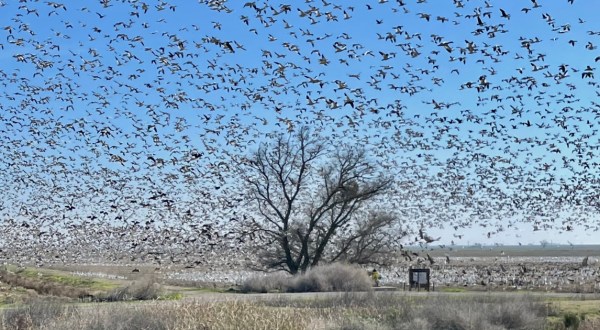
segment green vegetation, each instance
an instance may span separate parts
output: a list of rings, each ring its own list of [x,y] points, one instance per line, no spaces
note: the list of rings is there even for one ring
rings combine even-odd
[[[559,299],[548,302],[548,322],[551,326],[551,329],[600,329],[600,300]]]
[[[77,276],[69,275],[63,272],[48,269],[28,268],[22,268],[8,267],[7,269],[0,272],[4,274],[11,273],[24,279],[28,279],[45,283],[49,283],[77,288],[87,289],[93,291],[97,290],[100,291],[108,290],[116,288],[119,285],[113,281],[97,279],[91,279]]]
[[[164,300],[181,300],[184,296],[182,293],[178,292],[170,292],[172,293],[167,293],[160,296],[159,295],[159,299]]]
[[[160,299],[163,295],[162,288],[153,277],[144,277],[125,286],[118,286],[118,283],[105,280],[91,279],[77,277],[64,274],[58,271],[48,270],[40,270],[28,268],[14,269],[14,271],[8,268],[0,271],[0,281],[8,284],[13,287],[21,288],[24,290],[23,299],[28,298],[31,294],[43,296],[50,296],[84,300],[91,301],[108,301],[147,300]],[[177,294],[172,294],[167,296],[171,299],[178,296]],[[9,299],[11,303],[16,301]],[[8,295],[4,295],[5,299]]]
[[[553,302],[553,304],[556,308],[564,313],[577,313],[594,317],[600,318],[600,300],[558,300]]]

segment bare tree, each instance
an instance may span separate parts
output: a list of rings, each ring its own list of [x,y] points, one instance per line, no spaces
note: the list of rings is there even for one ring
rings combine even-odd
[[[364,149],[347,146],[331,146],[322,138],[313,134],[305,127],[298,132],[276,137],[272,143],[262,145],[252,154],[243,167],[245,180],[258,215],[251,220],[252,231],[267,240],[259,247],[261,265],[269,269],[283,269],[293,274],[304,271],[320,263],[341,260],[358,263],[384,263],[386,255],[396,247],[402,232],[393,229],[398,227],[396,218],[388,214],[367,211],[365,206],[383,196],[391,188],[391,180],[377,173],[375,166],[368,161]]]

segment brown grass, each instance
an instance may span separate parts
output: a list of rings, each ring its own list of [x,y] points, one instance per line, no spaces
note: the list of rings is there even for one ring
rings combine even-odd
[[[528,296],[508,297],[490,295],[472,296],[408,296],[396,293],[356,293],[346,292],[315,298],[281,298],[273,300],[247,301],[234,300],[221,302],[183,301],[154,301],[142,303],[87,304],[75,306],[45,301],[33,302],[18,308],[3,310],[1,321],[2,329],[199,329],[391,329],[533,329],[565,329],[558,324],[548,328],[546,321],[546,306],[542,301]],[[597,329],[598,321],[585,319],[580,321],[580,329]]]
[[[308,299],[293,298],[261,301],[239,301],[211,302],[189,301],[168,302],[154,301],[141,304],[137,303],[95,304],[69,308],[64,305],[42,304],[34,302],[16,309],[6,310],[2,313],[2,329],[175,329],[374,329],[544,329],[545,315],[540,315],[543,305],[531,297],[519,297],[515,299],[488,296],[476,297],[414,297],[395,294],[365,293],[340,293],[331,297]]]

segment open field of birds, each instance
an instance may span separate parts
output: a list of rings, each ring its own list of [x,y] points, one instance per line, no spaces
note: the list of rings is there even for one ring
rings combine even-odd
[[[381,284],[401,290],[407,290],[409,268],[431,268],[431,282],[435,291],[477,291],[583,293],[600,293],[600,245],[588,245],[586,246],[511,246],[439,248],[425,251],[414,248],[412,261],[401,258],[392,266],[379,269],[382,276]],[[232,261],[224,264],[219,261],[204,265],[188,265],[172,264],[161,267],[145,262],[115,263],[105,260],[101,260],[69,264],[60,263],[48,264],[39,270],[54,270],[84,280],[100,279],[122,284],[150,277],[163,284],[178,287],[190,287],[212,290],[238,290],[247,280],[255,278],[268,278],[268,274],[250,269],[239,262],[234,262],[232,255]],[[28,266],[35,270],[35,262]],[[371,269],[363,267],[365,273]]]
[[[160,273],[148,274],[151,269],[140,267],[134,273],[126,266],[79,265],[63,269],[6,267],[0,274],[0,328],[5,329],[260,329],[488,329],[596,329],[600,323],[600,294],[553,294],[534,292],[484,292],[478,291],[396,292],[367,290],[358,293],[350,288],[346,292],[274,293],[252,294],[231,290],[231,286],[207,286],[206,282],[184,282],[170,281]],[[355,280],[338,267],[336,276],[343,282]],[[91,300],[91,296],[81,294],[78,290],[93,292],[97,300]],[[369,279],[365,272],[359,270],[354,276]],[[8,278],[7,273],[20,278],[21,282]]]

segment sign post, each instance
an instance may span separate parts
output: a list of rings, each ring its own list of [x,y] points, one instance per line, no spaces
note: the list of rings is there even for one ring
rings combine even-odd
[[[420,292],[420,289],[425,289],[430,292],[430,269],[414,269],[410,268],[409,271],[409,290],[416,289]]]

